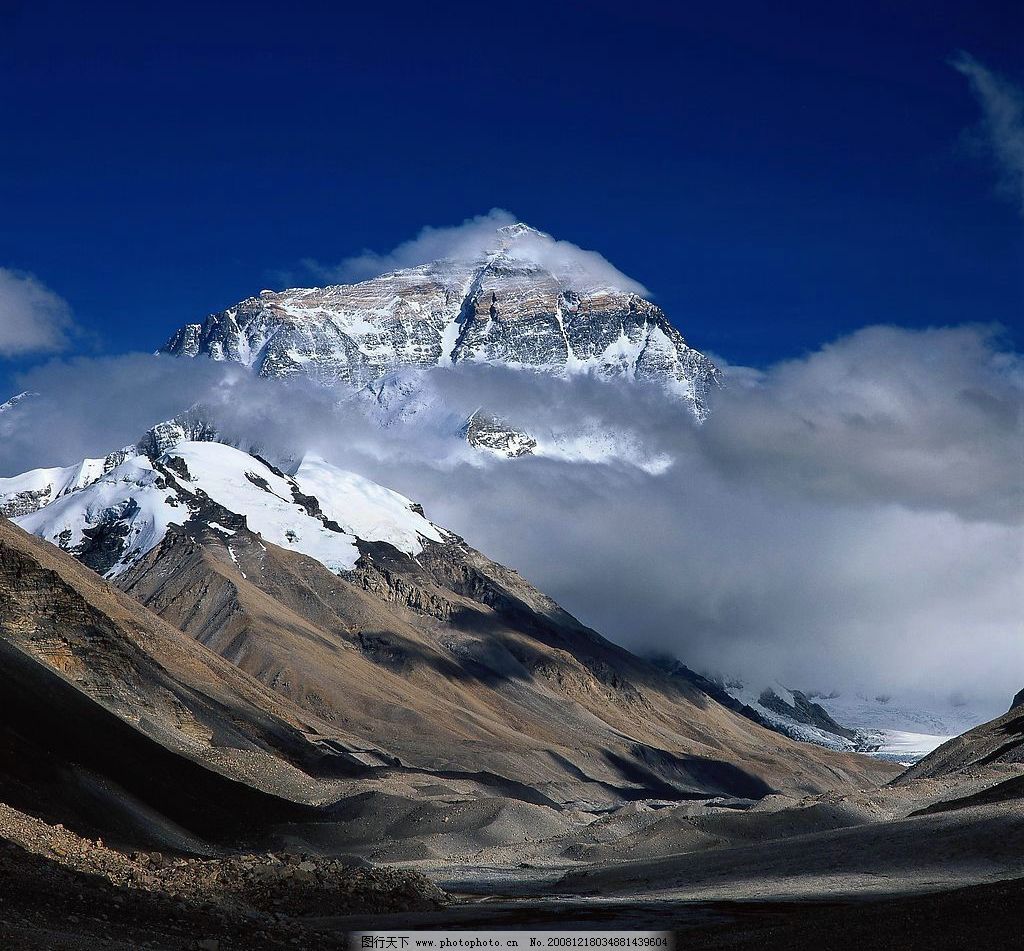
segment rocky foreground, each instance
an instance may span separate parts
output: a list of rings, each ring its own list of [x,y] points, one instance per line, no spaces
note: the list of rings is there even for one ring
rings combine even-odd
[[[122,853],[97,841],[79,836],[60,825],[51,826],[0,803],[0,947],[6,949],[156,949],[202,951],[261,948],[343,948],[344,934],[312,931],[300,920],[305,916],[432,912],[447,905],[448,896],[415,871],[362,867],[338,860],[284,853],[196,858],[174,857],[157,852]]]

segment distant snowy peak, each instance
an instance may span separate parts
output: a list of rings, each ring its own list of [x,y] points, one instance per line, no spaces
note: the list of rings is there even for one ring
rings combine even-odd
[[[494,247],[467,259],[447,259],[389,273],[357,284],[263,292],[199,323],[187,324],[175,333],[161,351],[183,357],[203,356],[245,364],[266,378],[305,374],[325,384],[364,386],[397,369],[479,362],[561,374],[591,372],[663,383],[703,417],[708,390],[719,383],[719,371],[709,359],[688,345],[657,305],[556,253],[558,242],[521,223],[496,230]]]
[[[886,760],[909,764],[921,759],[953,736],[982,721],[977,713],[949,706],[940,711],[933,709],[934,700],[926,701],[919,697],[913,701],[895,702],[888,696],[870,696],[856,692],[847,694],[808,692],[788,689],[778,684],[760,688],[734,680],[722,684],[722,689],[756,715],[758,719],[794,739],[838,750],[861,752]]]
[[[358,541],[384,542],[411,556],[420,553],[423,540],[445,541],[449,536],[425,518],[418,506],[400,494],[317,458],[306,458],[291,477],[250,453],[216,442],[184,439],[155,454],[126,450],[68,468],[39,470],[0,482],[0,511],[7,511],[23,529],[61,547],[101,574],[115,578],[159,545],[173,524],[194,530],[205,526],[228,537],[245,528],[275,545],[309,556],[336,572],[351,570],[359,557]],[[164,424],[139,442],[153,444],[154,433],[170,441],[177,424]]]
[[[4,402],[0,404],[0,415],[12,409],[19,404],[38,395],[38,394],[26,391],[17,394]]]
[[[159,424],[146,432],[137,443],[114,451],[102,458],[89,458],[71,466],[34,469],[10,478],[0,478],[0,516],[14,518],[27,515],[74,491],[89,486],[126,461],[141,456],[154,460],[167,450],[184,441],[210,441],[217,438],[216,430],[205,420],[198,409],[191,409],[177,417]]]

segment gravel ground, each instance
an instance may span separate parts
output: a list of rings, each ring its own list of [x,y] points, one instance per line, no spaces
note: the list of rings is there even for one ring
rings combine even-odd
[[[0,947],[7,951],[65,949],[72,951],[133,951],[142,947],[170,951],[233,951],[237,949],[327,949],[344,947],[344,932],[325,933],[298,919],[303,916],[425,912],[443,907],[449,897],[414,871],[356,867],[334,860],[291,854],[236,855],[213,859],[176,858],[152,852],[125,854],[0,805]]]

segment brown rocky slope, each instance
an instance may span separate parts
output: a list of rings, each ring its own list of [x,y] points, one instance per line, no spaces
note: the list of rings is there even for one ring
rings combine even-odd
[[[421,554],[413,558],[384,543],[359,543],[361,556],[354,570],[340,577],[309,558],[277,548],[246,529],[243,519],[229,539],[198,521],[172,531],[154,551],[118,579],[118,584],[142,603],[291,702],[362,743],[369,772],[425,771],[447,778],[472,778],[502,795],[558,806],[601,807],[635,798],[696,799],[719,796],[756,799],[774,789],[805,793],[847,784],[868,784],[890,778],[891,768],[860,756],[836,754],[786,739],[725,708],[684,678],[671,677],[588,629],[512,571],[495,564],[457,538],[441,544],[425,540]]]

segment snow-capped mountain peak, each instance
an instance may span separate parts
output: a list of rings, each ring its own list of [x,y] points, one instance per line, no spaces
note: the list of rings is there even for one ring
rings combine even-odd
[[[429,263],[397,270],[358,283],[263,292],[196,323],[185,324],[162,348],[163,352],[189,358],[201,356],[240,363],[268,378],[304,374],[321,383],[363,387],[399,369],[489,363],[555,374],[591,373],[615,375],[660,383],[703,416],[708,390],[719,382],[719,372],[707,357],[689,346],[660,308],[636,292],[640,288],[595,254],[567,245],[521,222],[496,229],[488,242],[460,249]]]
[[[12,409],[19,404],[38,395],[30,391],[25,391],[19,393],[0,404],[0,414]]]
[[[447,536],[423,516],[421,509],[402,495],[314,456],[304,460],[291,477],[258,457],[228,445],[188,438],[180,423],[171,422],[150,432],[138,444],[154,449],[153,455],[130,449],[61,469],[37,470],[0,482],[0,511],[8,512],[22,528],[59,546],[109,578],[116,577],[159,545],[173,525],[192,528],[207,526],[229,537],[244,527],[277,546],[314,558],[336,573],[351,570],[359,557],[358,541],[384,542],[409,555],[419,554],[423,539],[442,542]],[[176,432],[187,437],[157,450],[160,438],[169,443]]]
[[[508,239],[514,239],[526,236],[535,236],[543,238],[551,238],[546,233],[532,227],[522,221],[506,225],[497,229],[497,234],[503,238]]]

